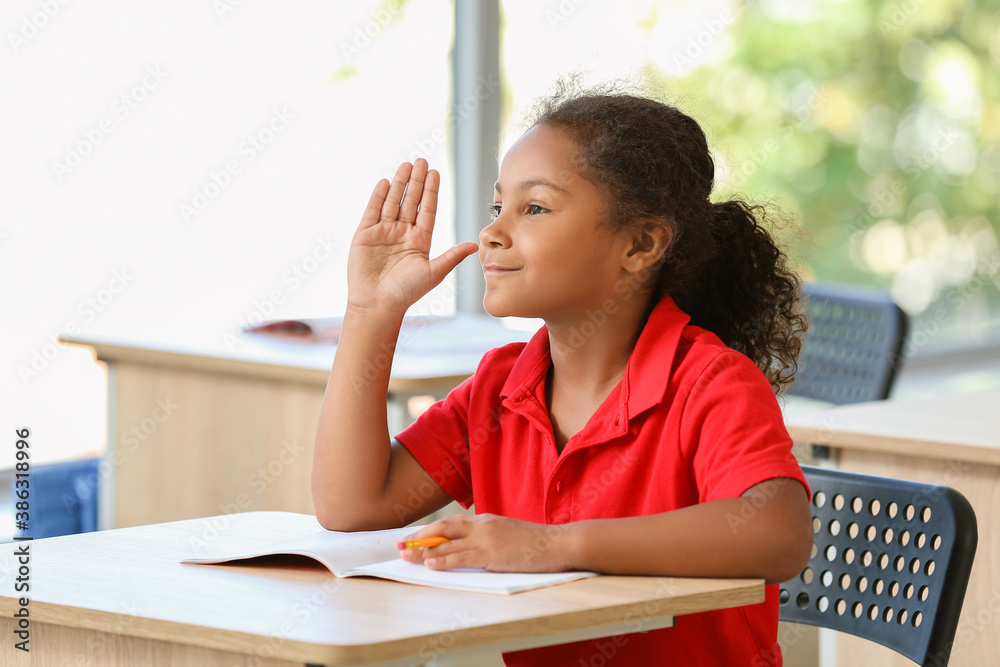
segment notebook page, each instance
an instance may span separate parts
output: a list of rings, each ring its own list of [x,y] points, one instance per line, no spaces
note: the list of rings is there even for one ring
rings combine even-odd
[[[377,531],[343,532],[322,530],[299,538],[268,543],[240,552],[232,552],[182,561],[189,563],[218,563],[275,554],[297,554],[311,557],[322,563],[336,575],[343,576],[344,572],[366,565],[383,561],[400,559],[396,543],[415,531],[411,526],[402,528]]]
[[[492,572],[480,569],[462,569],[442,571],[432,570],[420,564],[410,563],[397,558],[392,560],[359,567],[344,576],[364,574],[406,583],[424,585],[439,588],[482,593],[509,594],[568,582],[583,578],[597,576],[594,572],[579,571],[552,573],[506,573]]]

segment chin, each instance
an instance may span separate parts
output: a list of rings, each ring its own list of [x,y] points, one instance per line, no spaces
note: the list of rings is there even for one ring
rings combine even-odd
[[[490,315],[497,318],[508,317],[524,317],[520,313],[517,308],[514,308],[509,304],[497,299],[491,299],[488,294],[483,301],[483,309]]]
[[[504,309],[495,305],[489,304],[484,300],[483,306],[485,311],[491,316],[499,318],[511,316],[511,314]]]

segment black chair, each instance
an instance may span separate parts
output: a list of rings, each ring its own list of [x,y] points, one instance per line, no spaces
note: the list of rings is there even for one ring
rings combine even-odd
[[[923,666],[945,667],[948,662],[976,550],[978,535],[975,513],[964,496],[948,487],[809,466],[802,466],[813,493],[812,509],[815,538],[813,554],[800,576],[779,586],[779,619],[834,629],[881,643]]]
[[[907,329],[907,317],[886,292],[854,286],[828,283],[803,284],[803,292],[808,298],[807,313],[811,323],[798,359],[798,369],[787,393],[837,404],[845,404],[888,398],[893,380],[902,360],[901,352]]]

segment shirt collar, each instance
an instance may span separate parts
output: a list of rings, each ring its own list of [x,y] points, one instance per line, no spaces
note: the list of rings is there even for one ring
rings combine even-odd
[[[671,376],[671,371],[683,331],[690,320],[689,316],[678,308],[671,297],[665,295],[653,308],[630,357],[621,385],[620,399],[626,410],[625,418],[630,419],[662,401]],[[547,326],[539,329],[525,346],[513,366],[501,391],[501,399],[511,397],[518,401],[532,394],[537,394],[551,364]],[[544,397],[538,397],[544,404]]]
[[[622,386],[623,394],[622,399],[627,407],[626,419],[630,419],[662,401],[672,374],[673,363],[684,330],[690,320],[690,316],[678,308],[671,297],[664,295],[652,310],[627,364]]]
[[[501,398],[513,397],[519,399],[533,391],[545,376],[551,363],[549,348],[548,330],[546,326],[542,326],[532,337],[525,346],[515,362],[501,391]]]

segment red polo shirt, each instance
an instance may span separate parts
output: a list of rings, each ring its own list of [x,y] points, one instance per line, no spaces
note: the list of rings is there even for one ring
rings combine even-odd
[[[545,381],[551,361],[545,327],[527,343],[515,343],[487,352],[474,375],[433,406],[397,438],[450,496],[467,508],[474,503],[477,511],[548,524],[558,524],[587,519],[650,515],[717,499],[736,497],[754,485],[779,476],[805,481],[794,457],[776,398],[765,376],[750,359],[726,346],[714,334],[688,324],[689,317],[666,296],[653,308],[620,382],[579,433],[570,438],[560,454],[555,447],[545,399]],[[678,617],[673,628],[504,654],[507,665],[673,665],[717,667],[759,667],[782,664],[777,646],[777,586],[769,586],[763,604]]]

